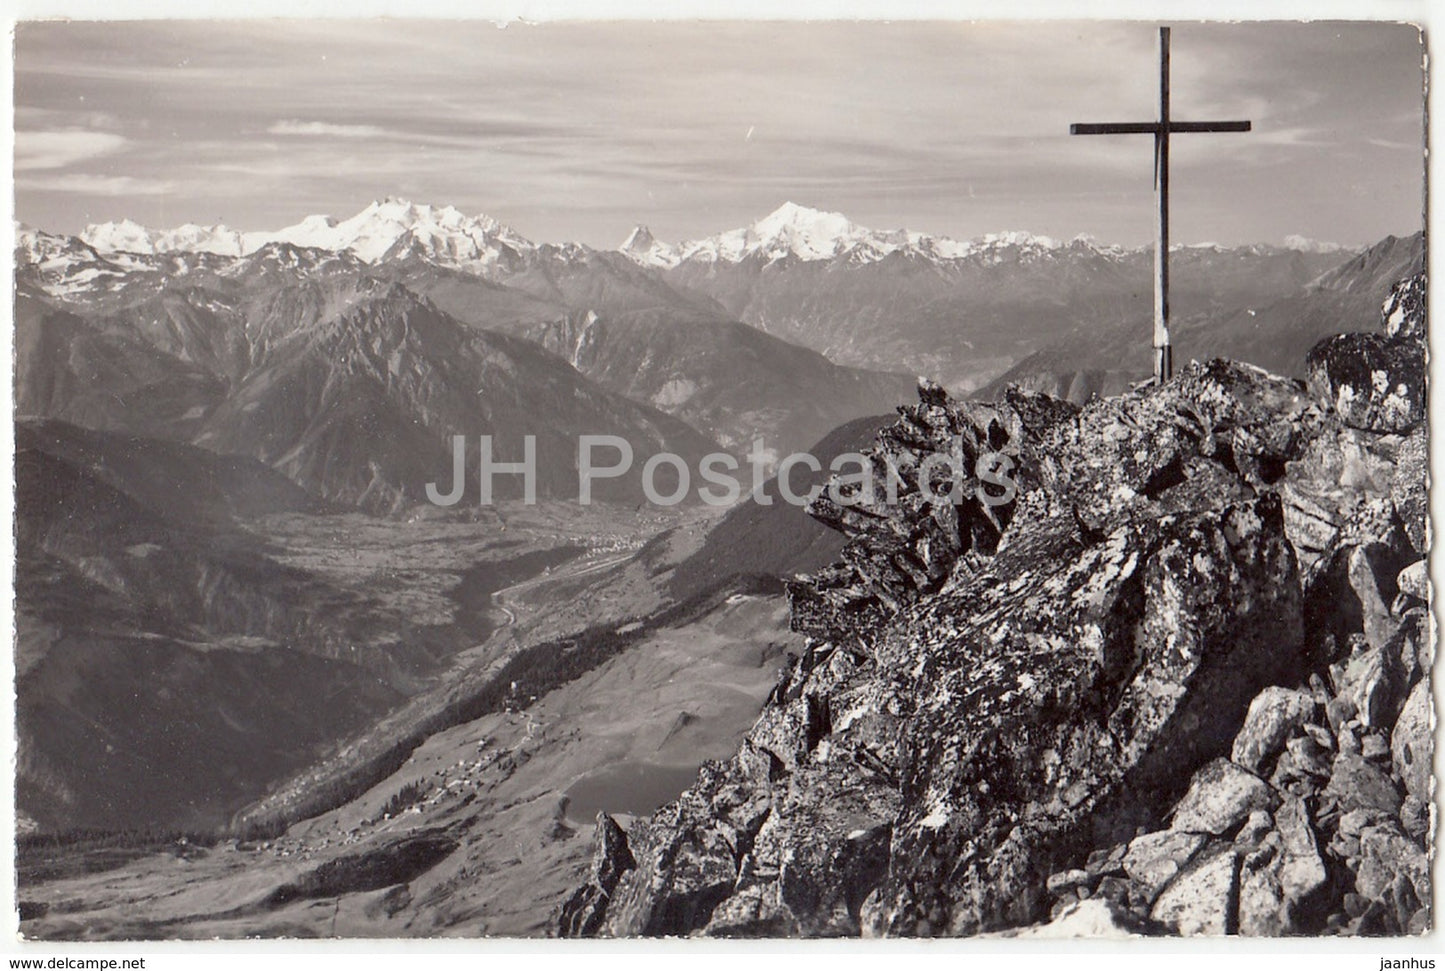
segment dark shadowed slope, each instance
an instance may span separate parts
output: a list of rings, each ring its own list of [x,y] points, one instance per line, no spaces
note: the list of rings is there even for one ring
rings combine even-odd
[[[817,522],[800,506],[788,503],[781,496],[777,478],[768,480],[763,490],[771,505],[749,500],[732,510],[711,530],[700,549],[676,567],[668,588],[679,601],[716,587],[739,575],[781,578],[822,568],[838,558],[845,538]],[[841,426],[808,450],[826,470],[835,457],[846,452],[860,452],[871,445],[878,430],[894,422],[894,414],[858,419]],[[793,493],[800,495],[828,480],[828,473],[817,474],[804,467],[795,467],[790,477]]]
[[[311,509],[316,501],[259,463],[209,455],[200,449],[91,432],[54,422],[17,428],[17,649],[20,812],[44,827],[163,828],[211,826],[267,780],[318,756],[338,735],[370,722],[401,696],[388,682],[427,662],[422,645],[377,644],[378,630],[397,630],[397,617],[268,558],[261,543],[231,525],[230,515],[260,502],[282,509]]]

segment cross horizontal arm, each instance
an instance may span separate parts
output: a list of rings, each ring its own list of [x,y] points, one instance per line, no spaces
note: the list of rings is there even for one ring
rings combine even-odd
[[[1158,132],[1160,127],[1156,121],[1151,123],[1080,123],[1070,124],[1070,135],[1117,134],[1154,134]]]
[[[1158,122],[1146,122],[1142,123],[1075,123],[1070,126],[1070,135],[1121,134],[1158,134],[1162,128]],[[1171,122],[1168,126],[1169,133],[1236,132],[1247,132],[1253,129],[1250,121]]]
[[[1169,127],[1170,133],[1228,132],[1248,132],[1252,130],[1252,122],[1247,121],[1227,121],[1183,122],[1171,121]]]

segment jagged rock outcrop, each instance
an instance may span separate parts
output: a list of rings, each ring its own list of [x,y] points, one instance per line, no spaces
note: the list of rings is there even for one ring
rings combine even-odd
[[[790,584],[795,605],[793,629],[825,637],[868,627],[923,595],[937,590],[950,576],[959,559],[992,555],[1013,513],[1016,488],[1032,486],[1042,457],[1035,450],[1048,429],[1075,416],[1073,404],[1011,388],[1000,403],[964,409],[950,406],[944,390],[926,380],[919,383],[920,404],[900,406],[898,422],[880,431],[875,447],[865,453],[868,469],[835,481],[809,505],[810,515],[850,537],[838,567]]]
[[[1351,426],[1335,399],[1313,401],[1304,384],[1228,361],[1188,365],[1173,381],[1077,408],[1015,391],[994,405],[957,404],[929,385],[868,453],[874,469],[902,469],[900,495],[922,497],[927,456],[1000,453],[1019,463],[1012,503],[968,481],[947,513],[925,503],[815,502],[814,513],[850,537],[846,561],[790,587],[795,625],[812,635],[804,657],[786,671],[736,756],[704,766],[695,786],[624,835],[636,865],[615,883],[596,932],[613,935],[961,935],[1037,925],[1187,934],[1418,933],[1428,926],[1429,667],[1433,657],[1417,533],[1393,483],[1413,445],[1394,430]]]
[[[1398,281],[1393,287],[1382,308],[1381,322],[1384,332],[1390,337],[1425,339],[1427,335],[1427,277],[1423,272]]]
[[[1345,425],[1373,432],[1407,432],[1424,420],[1426,369],[1426,287],[1423,273],[1396,283],[1382,310],[1382,333],[1345,333],[1328,338],[1311,349],[1306,362],[1313,392],[1321,405],[1334,411]]]
[[[559,935],[565,937],[592,936],[601,928],[609,899],[619,880],[626,871],[634,868],[636,863],[628,847],[625,833],[612,817],[600,812],[597,817],[596,843],[589,882],[576,890],[563,905],[559,920]]]

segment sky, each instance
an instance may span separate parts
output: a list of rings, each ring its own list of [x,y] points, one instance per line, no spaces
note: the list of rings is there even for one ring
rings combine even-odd
[[[1137,246],[1153,238],[1152,153],[1149,136],[1069,137],[1071,121],[1152,121],[1157,90],[1156,25],[1138,22],[553,23],[499,27],[485,21],[259,21],[20,23],[15,36],[15,218],[48,231],[74,233],[95,222],[129,218],[153,227],[222,223],[241,230],[278,229],[314,212],[347,217],[377,198],[400,197],[494,216],[534,241],[617,246],[639,222],[667,241],[692,239],[751,223],[786,201],[842,213],[866,227],[912,229],[961,239],[1009,229]],[[1357,246],[1422,229],[1424,189],[1422,43],[1415,27],[1384,23],[1182,23],[1173,28],[1173,116],[1180,120],[1249,119],[1250,134],[1183,134],[1171,140],[1172,237],[1177,242],[1279,242],[1289,234]]]

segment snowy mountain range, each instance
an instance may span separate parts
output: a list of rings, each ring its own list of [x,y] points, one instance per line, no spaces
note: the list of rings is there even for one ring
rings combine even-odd
[[[432,206],[389,197],[372,203],[348,219],[313,214],[293,225],[273,231],[239,231],[223,225],[207,226],[188,224],[170,229],[149,229],[128,219],[89,226],[77,237],[100,254],[207,253],[232,257],[250,254],[271,243],[349,253],[369,263],[415,255],[440,265],[487,276],[509,255],[532,254],[544,248],[488,215],[467,216],[453,206]],[[646,226],[638,225],[618,250],[640,266],[668,270],[685,263],[728,264],[787,260],[809,262],[844,260],[853,264],[874,263],[894,254],[930,262],[969,261],[981,262],[1026,261],[1069,252],[1123,258],[1139,250],[1102,244],[1083,234],[1067,241],[1021,231],[991,233],[963,241],[905,229],[875,230],[858,225],[844,215],[787,202],[754,223],[701,239],[673,244],[656,239]],[[1341,246],[1290,235],[1280,249],[1319,254],[1346,251]],[[591,250],[575,243],[546,247],[559,255]]]

